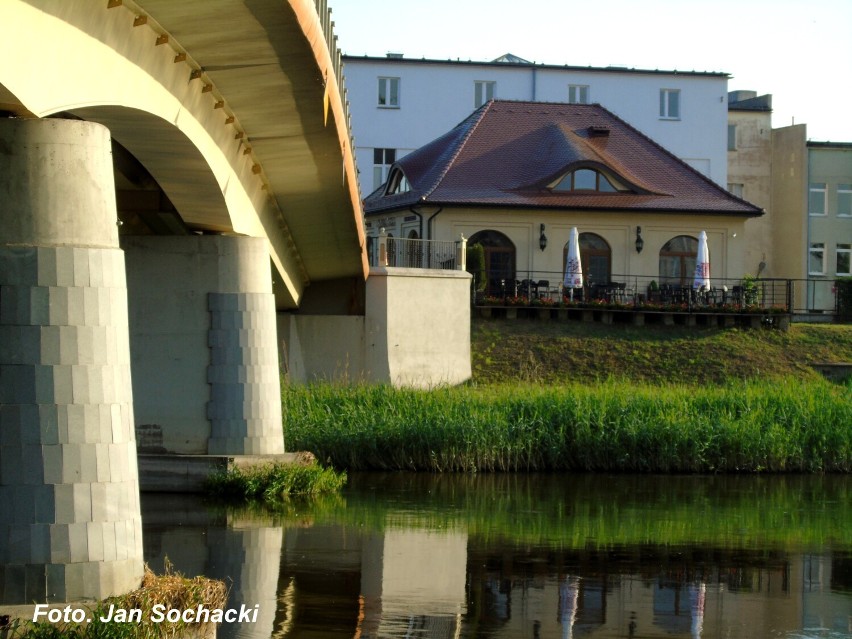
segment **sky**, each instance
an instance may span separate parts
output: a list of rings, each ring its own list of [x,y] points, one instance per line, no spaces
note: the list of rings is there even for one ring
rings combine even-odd
[[[773,127],[805,123],[809,140],[852,142],[852,0],[355,0],[328,0],[340,49],[347,55],[385,56],[389,52],[399,52],[410,58],[492,60],[508,52],[537,63],[597,67],[612,65],[646,69],[725,72],[731,75],[727,88],[773,95]]]

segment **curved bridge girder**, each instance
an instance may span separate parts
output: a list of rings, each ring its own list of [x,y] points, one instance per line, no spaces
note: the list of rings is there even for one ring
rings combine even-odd
[[[312,0],[184,0],[80,0],[70,3],[47,0],[7,0],[0,5],[0,55],[9,62],[0,71],[0,107],[43,117],[62,112],[107,124],[116,140],[136,156],[160,185],[187,224],[195,229],[267,237],[276,273],[278,307],[295,307],[309,282],[366,276],[367,268],[356,175],[344,110],[322,25]],[[324,122],[324,93],[328,90],[328,122]]]

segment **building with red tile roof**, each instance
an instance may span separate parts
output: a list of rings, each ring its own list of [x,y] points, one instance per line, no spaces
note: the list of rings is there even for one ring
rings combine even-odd
[[[369,234],[376,235],[381,227],[396,236],[454,240],[460,234],[480,240],[504,257],[497,258],[504,276],[509,269],[534,279],[555,280],[564,267],[564,251],[546,248],[564,246],[573,225],[585,236],[589,266],[597,279],[649,277],[665,280],[688,278],[689,256],[674,264],[672,245],[687,254],[702,229],[708,233],[713,276],[724,278],[743,276],[743,226],[746,220],[762,215],[762,209],[728,192],[601,105],[503,101],[487,102],[449,132],[393,163],[386,183],[364,200]],[[592,260],[588,248],[594,244],[600,259]]]

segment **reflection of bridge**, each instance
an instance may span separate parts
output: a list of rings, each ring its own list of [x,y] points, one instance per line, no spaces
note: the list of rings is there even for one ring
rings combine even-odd
[[[283,452],[275,312],[298,307],[362,305],[367,266],[360,206],[345,107],[339,87],[339,57],[333,46],[327,11],[322,0],[224,2],[155,0],[5,0],[0,6],[0,284],[0,566],[4,575],[0,601],[71,600],[129,590],[142,572],[142,552],[134,427],[142,424],[149,449],[188,453],[275,454]]]

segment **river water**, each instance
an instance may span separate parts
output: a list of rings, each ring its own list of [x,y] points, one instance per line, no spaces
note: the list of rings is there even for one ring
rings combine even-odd
[[[852,638],[852,476],[767,476],[451,475],[399,474],[353,474],[342,494],[310,502],[290,501],[273,509],[228,509],[201,504],[194,496],[143,495],[145,559],[156,572],[162,570],[166,556],[181,572],[226,579],[231,588],[229,607],[257,607],[257,622],[223,626],[219,637],[357,638],[640,638]]]

